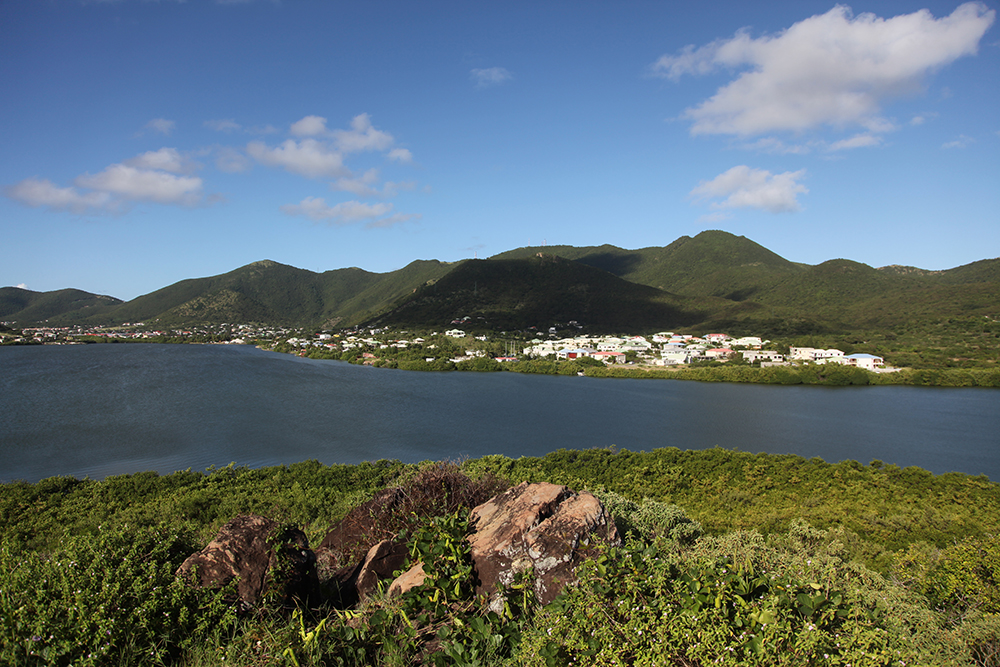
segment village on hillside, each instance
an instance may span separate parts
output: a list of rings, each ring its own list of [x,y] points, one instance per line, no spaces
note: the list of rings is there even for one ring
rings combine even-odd
[[[806,347],[791,347],[787,356],[764,347],[770,342],[754,336],[735,338],[723,333],[711,333],[700,337],[695,335],[660,332],[649,337],[639,336],[616,337],[610,336],[598,337],[582,336],[547,341],[535,339],[523,351],[526,356],[537,357],[553,356],[558,359],[594,358],[607,363],[625,363],[632,352],[639,363],[658,366],[671,366],[703,361],[717,361],[724,362],[737,358],[762,367],[788,365],[799,362],[832,363],[858,367],[875,372],[885,372],[899,369],[886,368],[883,357],[861,353],[848,355],[837,349],[818,349]]]
[[[572,360],[590,358],[610,365],[630,363],[651,366],[678,366],[700,362],[741,360],[760,367],[794,365],[808,362],[816,364],[839,364],[881,373],[901,370],[886,366],[883,357],[865,353],[847,354],[840,350],[805,347],[790,347],[787,354],[767,348],[770,341],[754,336],[732,337],[724,333],[711,333],[701,336],[660,332],[652,335],[592,336],[582,335],[558,338],[555,329],[550,331],[547,339],[535,337],[526,343],[509,341],[504,353],[488,354],[501,363],[530,359]],[[455,341],[467,338],[466,332],[456,328],[422,337],[404,338],[387,329],[373,329],[365,331],[307,333],[301,329],[231,324],[170,330],[149,330],[141,323],[116,327],[37,327],[21,330],[19,335],[9,335],[4,342],[18,344],[69,344],[97,340],[107,341],[158,342],[168,338],[178,342],[207,342],[237,344],[255,344],[272,349],[281,344],[302,353],[314,348],[337,353],[360,351],[364,359],[376,359],[382,350],[420,347],[431,353],[440,347],[433,340],[441,335]],[[446,359],[455,363],[488,356],[483,346],[472,345],[462,353]],[[470,337],[484,343],[489,339],[485,334]],[[438,360],[433,356],[427,356],[427,362]]]
[[[726,362],[738,359],[761,367],[797,365],[802,363],[837,364],[856,367],[873,372],[893,372],[901,369],[888,367],[882,357],[866,353],[848,354],[836,349],[819,349],[808,347],[790,347],[788,354],[765,349],[770,342],[754,336],[735,338],[723,333],[712,333],[702,336],[662,332],[647,336],[578,336],[557,339],[552,331],[549,339],[533,338],[525,347],[509,348],[506,354],[492,356],[496,361],[503,362],[548,358],[555,360],[595,359],[608,365],[632,363],[653,366],[674,366],[702,362]],[[432,340],[441,334],[431,333],[427,337],[395,338],[390,330],[372,329],[368,336],[360,335],[317,334],[313,337],[288,339],[285,343],[298,348],[323,347],[344,352],[362,349],[362,358],[376,360],[382,350],[420,347],[429,352],[439,348]],[[486,356],[488,352],[471,345],[463,353],[447,360],[456,363]],[[466,332],[460,329],[451,329],[444,332],[445,337],[458,340],[467,338]],[[479,334],[473,338],[484,343],[489,337]],[[427,356],[426,361],[434,361],[438,358]]]

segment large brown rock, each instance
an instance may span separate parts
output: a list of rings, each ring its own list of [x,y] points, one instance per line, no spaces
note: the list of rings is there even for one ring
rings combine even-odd
[[[178,569],[176,574],[189,584],[202,587],[221,588],[235,581],[239,605],[244,612],[257,606],[265,595],[273,594],[280,606],[289,607],[306,602],[315,593],[317,585],[314,554],[309,548],[305,534],[297,528],[283,528],[278,522],[256,515],[239,515],[222,527],[214,539],[203,549],[187,558]]]
[[[597,539],[617,546],[621,541],[613,520],[597,498],[588,492],[577,493],[566,487],[548,483],[532,484],[525,482],[476,507],[470,518],[475,531],[469,538],[475,572],[479,580],[476,592],[492,596],[491,606],[502,605],[502,597],[496,596],[497,586],[509,587],[520,572],[533,570],[536,596],[543,605],[551,602],[566,584],[576,581],[576,567],[587,557],[588,547]]]
[[[444,462],[427,467],[399,486],[380,491],[371,499],[348,512],[342,520],[332,526],[316,551],[317,563],[320,585],[328,601],[341,608],[350,607],[376,590],[378,581],[390,576],[405,563],[406,545],[396,539],[401,532],[413,530],[415,520],[449,514],[461,508],[471,508],[507,488],[506,481],[489,475],[476,479],[469,478],[457,464]],[[391,555],[386,551],[388,544],[392,544]]]
[[[379,581],[387,578],[391,578],[395,571],[401,568],[406,562],[408,555],[408,551],[405,544],[401,545],[392,540],[383,540],[370,549],[357,574],[355,585],[358,594],[362,599],[371,596],[377,589]]]

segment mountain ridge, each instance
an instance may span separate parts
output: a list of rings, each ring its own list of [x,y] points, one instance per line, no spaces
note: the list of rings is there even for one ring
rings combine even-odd
[[[524,247],[506,251],[486,259],[451,262],[416,260],[396,271],[376,274],[354,266],[317,273],[264,259],[215,276],[183,280],[127,302],[71,289],[39,293],[12,287],[0,288],[0,319],[23,326],[44,321],[83,325],[155,322],[163,326],[250,322],[324,328],[395,323],[438,328],[459,317],[477,317],[497,328],[518,328],[572,320],[609,328],[752,327],[775,330],[815,331],[900,325],[916,317],[995,314],[1000,300],[1000,259],[986,259],[939,272],[898,265],[877,268],[842,258],[811,265],[790,261],[747,238],[712,229],[691,237],[683,236],[665,246],[627,250],[613,245]]]

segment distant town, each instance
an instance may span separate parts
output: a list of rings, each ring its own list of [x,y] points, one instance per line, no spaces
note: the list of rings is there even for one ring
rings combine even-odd
[[[140,322],[116,326],[34,327],[17,330],[10,329],[11,323],[2,323],[6,331],[0,331],[0,344],[60,345],[102,342],[175,342],[254,345],[265,349],[309,355],[314,351],[322,352],[324,357],[355,357],[371,365],[388,351],[396,352],[416,348],[426,352],[425,362],[442,361],[436,350],[446,355],[442,359],[454,363],[489,357],[501,363],[535,359],[569,361],[587,358],[609,365],[628,364],[666,367],[711,362],[727,363],[734,360],[761,367],[798,365],[804,363],[845,365],[879,373],[901,370],[887,365],[882,357],[868,353],[845,354],[842,350],[805,347],[776,348],[769,341],[756,336],[734,337],[717,332],[700,335],[661,332],[646,336],[639,335],[601,336],[580,335],[561,337],[555,327],[530,339],[500,337],[491,341],[487,335],[470,335],[460,328],[409,337],[407,333],[383,329],[311,332],[298,328],[226,323],[217,325],[171,329],[151,328]]]

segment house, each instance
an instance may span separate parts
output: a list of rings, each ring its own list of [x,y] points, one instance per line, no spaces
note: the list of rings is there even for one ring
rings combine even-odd
[[[853,366],[874,372],[879,368],[884,366],[884,358],[875,355],[863,353],[858,353],[845,356],[843,363],[847,365]]]
[[[807,347],[789,347],[789,358],[793,360],[800,360],[809,361],[820,364],[829,362],[840,363],[844,355],[842,351],[835,349],[819,349]]]
[[[764,341],[760,337],[750,336],[745,336],[732,341],[731,345],[735,347],[744,347],[756,349],[760,349],[763,345]]]
[[[626,359],[626,355],[624,353],[612,351],[595,351],[590,354],[590,356],[606,363],[625,363]]]
[[[445,332],[445,336],[456,338],[462,338],[466,336],[466,334],[464,331],[457,329],[453,329]]]
[[[776,351],[763,350],[746,350],[741,353],[743,357],[748,363],[765,362],[783,362],[783,356]]]
[[[661,354],[661,358],[664,364],[664,365],[689,364],[693,356],[694,356],[692,352],[684,349],[675,349],[665,349]]]
[[[606,337],[597,342],[597,351],[616,351],[621,346],[624,341],[620,338],[614,337]]]
[[[596,350],[580,348],[573,349],[567,348],[563,348],[556,353],[558,358],[567,360],[590,356],[596,352]]]

